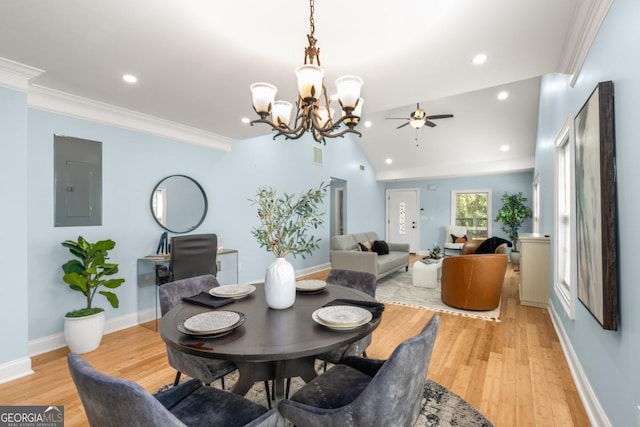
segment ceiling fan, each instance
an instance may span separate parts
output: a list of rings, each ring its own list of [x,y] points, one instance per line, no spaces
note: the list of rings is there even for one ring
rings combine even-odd
[[[430,127],[435,127],[437,123],[433,123],[431,120],[439,119],[450,118],[454,117],[453,114],[433,115],[427,116],[424,110],[420,109],[419,103],[417,103],[417,107],[416,111],[412,112],[409,118],[385,118],[391,120],[407,120],[407,122],[397,127],[396,129],[399,129],[410,124],[413,128],[417,129],[421,128],[424,124]]]

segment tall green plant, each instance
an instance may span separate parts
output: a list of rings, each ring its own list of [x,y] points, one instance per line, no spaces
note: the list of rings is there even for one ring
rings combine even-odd
[[[76,241],[66,240],[62,242],[62,246],[67,248],[77,259],[70,260],[61,267],[64,272],[63,280],[72,290],[80,292],[84,295],[86,302],[85,308],[68,313],[67,317],[80,317],[94,314],[104,309],[91,306],[96,292],[104,296],[109,302],[113,308],[118,308],[119,302],[117,295],[109,291],[98,291],[98,288],[103,287],[110,289],[118,288],[126,279],[106,279],[105,276],[112,276],[118,272],[118,264],[108,263],[108,251],[115,247],[115,242],[111,240],[102,240],[91,244],[80,235]]]
[[[503,206],[498,213],[495,219],[496,222],[502,223],[501,229],[505,232],[512,241],[513,245],[513,251],[518,252],[517,245],[519,238],[518,232],[524,220],[532,217],[532,210],[523,203],[527,201],[527,198],[523,196],[522,192],[515,194],[504,193],[502,198]]]
[[[276,257],[284,257],[289,254],[295,256],[299,254],[305,259],[305,255],[311,255],[313,250],[318,249],[318,243],[321,239],[306,235],[310,227],[316,229],[324,223],[321,213],[317,212],[326,194],[327,185],[322,184],[316,189],[311,189],[297,197],[286,193],[282,196],[278,196],[277,191],[270,187],[260,187],[254,199],[249,199],[252,205],[256,205],[258,209],[257,213],[262,226],[253,228],[252,233],[260,245],[268,251],[273,252]]]

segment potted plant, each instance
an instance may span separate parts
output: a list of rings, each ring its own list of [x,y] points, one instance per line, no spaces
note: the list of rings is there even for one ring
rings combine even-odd
[[[324,198],[328,185],[321,184],[317,189],[311,189],[297,197],[286,193],[282,196],[278,196],[277,191],[269,187],[260,187],[254,199],[250,199],[251,204],[258,207],[257,213],[262,226],[253,228],[252,233],[257,240],[260,246],[273,253],[277,258],[267,269],[265,277],[265,287],[266,301],[268,306],[275,309],[284,309],[292,306],[295,300],[295,273],[293,267],[285,258],[289,254],[295,256],[300,255],[304,258],[318,248],[319,239],[307,235],[310,228],[316,229],[323,224],[322,213],[318,213],[318,209]]]
[[[436,243],[430,251],[430,253],[429,257],[432,259],[440,259],[442,256],[441,249]]]
[[[532,210],[523,203],[527,201],[527,198],[523,196],[522,192],[512,194],[504,193],[502,198],[503,206],[496,216],[495,221],[502,223],[501,229],[505,232],[511,241],[513,246],[512,251],[511,262],[515,264],[519,264],[519,251],[517,246],[518,242],[518,232],[524,220],[532,217]]]
[[[117,289],[126,279],[106,278],[118,273],[118,264],[108,263],[108,252],[115,247],[115,242],[111,240],[102,240],[92,244],[79,235],[76,241],[66,240],[62,242],[62,246],[67,248],[77,258],[68,261],[61,266],[64,273],[63,280],[73,290],[83,294],[85,301],[85,307],[65,314],[65,336],[68,346],[72,352],[85,353],[96,349],[99,345],[104,332],[104,309],[93,306],[93,299],[97,292],[104,296],[109,302],[113,308],[118,308],[119,302],[117,295],[109,290],[99,290],[100,288]]]

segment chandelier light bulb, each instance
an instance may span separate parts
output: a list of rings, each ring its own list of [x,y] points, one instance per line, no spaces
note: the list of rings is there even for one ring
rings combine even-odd
[[[289,101],[278,100],[273,103],[273,107],[272,112],[273,122],[280,127],[285,127],[289,126],[293,106]]]
[[[307,103],[312,103],[320,98],[323,87],[324,70],[319,66],[310,64],[306,64],[296,68],[296,72],[298,84],[299,97]]]
[[[274,102],[275,96],[277,89],[275,86],[268,83],[261,82],[259,83],[255,83],[250,86],[251,92],[252,90],[253,107],[260,116],[265,116],[271,113],[271,109]]]
[[[356,76],[344,76],[336,79],[336,86],[340,103],[343,109],[354,109],[359,98],[361,89],[363,83],[362,79]]]

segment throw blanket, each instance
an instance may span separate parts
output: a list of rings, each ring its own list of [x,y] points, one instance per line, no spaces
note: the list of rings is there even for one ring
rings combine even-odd
[[[475,252],[477,254],[490,254],[494,253],[498,246],[506,243],[508,247],[512,247],[512,243],[504,239],[495,236],[487,239],[479,245]]]

